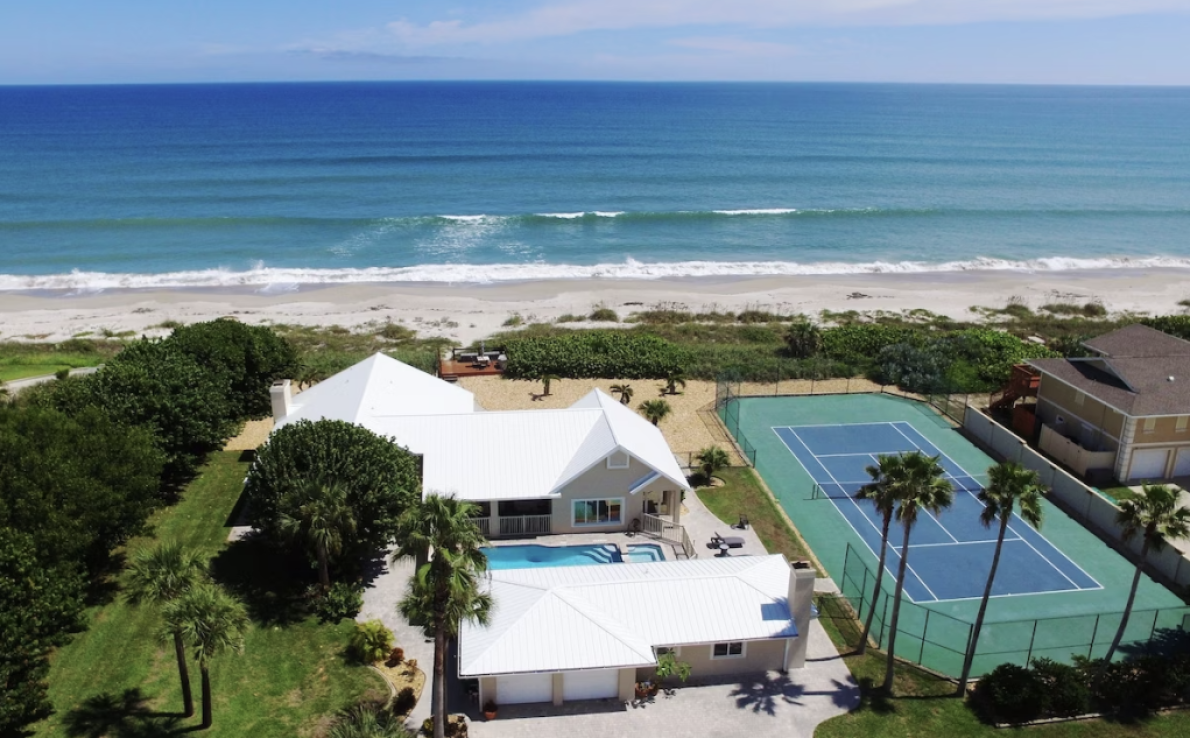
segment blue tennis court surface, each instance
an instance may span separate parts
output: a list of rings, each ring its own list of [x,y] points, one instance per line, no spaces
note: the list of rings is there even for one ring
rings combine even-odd
[[[983,506],[976,497],[983,485],[925,438],[907,421],[773,427],[774,432],[820,487],[822,497],[828,498],[875,555],[879,552],[881,519],[872,502],[854,497],[860,488],[872,481],[865,468],[876,464],[879,456],[919,450],[938,458],[955,490],[953,505],[936,517],[928,513],[921,515],[911,534],[905,594],[917,603],[981,598],[991,564],[998,527],[984,528],[979,519]],[[1015,515],[1008,527],[992,596],[1007,596],[1100,589],[1101,585],[1028,524]],[[893,520],[886,562],[888,572],[895,577],[903,531]]]

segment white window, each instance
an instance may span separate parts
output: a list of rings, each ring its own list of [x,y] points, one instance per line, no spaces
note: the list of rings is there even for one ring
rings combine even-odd
[[[712,646],[711,655],[711,660],[743,658],[746,656],[746,644],[743,642],[728,642],[726,643],[717,643]]]
[[[1176,421],[1176,432],[1181,433],[1186,433],[1188,425],[1188,421],[1190,421],[1190,416],[1179,416]]]
[[[617,451],[607,457],[607,468],[612,469],[625,469],[629,467],[629,457],[627,452]]]
[[[1078,391],[1075,395],[1075,403],[1080,406],[1084,404],[1086,396],[1084,392]]]
[[[1156,418],[1150,417],[1144,419],[1143,424],[1143,434],[1151,434],[1155,432]]]
[[[574,500],[572,507],[573,526],[601,526],[621,524],[624,498]]]

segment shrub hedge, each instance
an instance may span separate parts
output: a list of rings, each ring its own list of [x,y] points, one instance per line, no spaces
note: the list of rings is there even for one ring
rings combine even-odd
[[[512,339],[505,345],[508,358],[504,375],[514,379],[536,379],[548,375],[566,378],[662,379],[671,374],[685,372],[690,355],[680,347],[664,339],[646,334],[618,331],[582,331],[570,335],[538,336]]]

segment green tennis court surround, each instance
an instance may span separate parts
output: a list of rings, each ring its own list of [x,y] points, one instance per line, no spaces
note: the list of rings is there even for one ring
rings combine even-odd
[[[862,467],[878,453],[917,449],[940,455],[957,489],[958,502],[950,511],[920,527],[911,539],[909,566],[924,565],[902,606],[898,653],[945,674],[958,675],[994,548],[995,531],[984,531],[978,521],[980,506],[973,496],[993,462],[926,404],[883,394],[768,397],[740,397],[721,391],[717,411],[825,568],[857,611],[866,615],[871,603],[879,540],[864,540],[865,513],[850,501],[858,484],[867,480]],[[1046,500],[1041,533],[1029,530],[1023,521],[1013,521],[999,575],[975,661],[975,674],[983,674],[1003,662],[1027,663],[1028,658],[1042,656],[1069,662],[1071,655],[1103,655],[1118,625],[1134,572],[1134,565]],[[1175,594],[1144,576],[1125,640],[1125,652],[1170,628],[1190,628],[1190,610]],[[876,600],[875,638],[882,644],[887,635],[882,616],[891,609],[883,595]],[[894,525],[889,541],[899,547],[901,531]],[[885,576],[885,594],[891,597],[895,581]],[[925,551],[940,543],[942,552]]]

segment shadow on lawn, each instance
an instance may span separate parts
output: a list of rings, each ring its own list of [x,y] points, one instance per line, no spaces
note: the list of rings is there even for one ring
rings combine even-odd
[[[245,604],[253,621],[263,625],[285,625],[300,621],[309,613],[304,593],[307,586],[313,580],[310,565],[305,558],[279,550],[257,535],[251,535],[227,545],[211,562],[212,576]]]
[[[198,730],[199,725],[181,727],[183,716],[179,713],[152,712],[145,704],[148,698],[137,688],[130,688],[118,694],[104,693],[88,698],[78,707],[66,713],[63,722],[66,734],[72,738],[153,738],[176,735]]]

